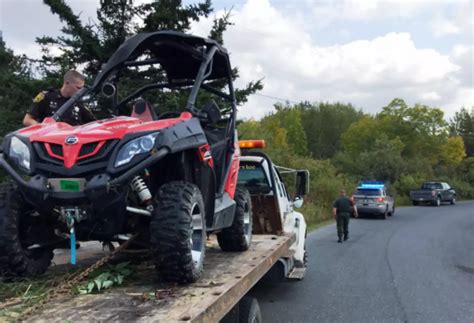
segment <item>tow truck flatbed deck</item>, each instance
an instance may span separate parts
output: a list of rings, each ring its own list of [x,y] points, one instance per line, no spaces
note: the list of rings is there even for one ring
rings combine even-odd
[[[279,236],[273,235],[254,235],[251,247],[248,251],[237,253],[222,252],[216,244],[211,241],[206,250],[207,255],[202,276],[200,280],[193,284],[187,285],[173,285],[156,282],[152,264],[140,269],[140,278],[131,285],[121,288],[114,288],[103,293],[77,296],[66,300],[56,301],[48,304],[43,311],[32,317],[28,321],[41,322],[90,321],[88,322],[107,321],[170,322],[216,322],[223,318],[281,257],[289,256],[289,246],[294,242],[295,234]]]

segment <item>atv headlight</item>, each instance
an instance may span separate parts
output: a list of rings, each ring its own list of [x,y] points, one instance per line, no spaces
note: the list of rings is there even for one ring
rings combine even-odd
[[[128,163],[132,160],[134,156],[144,153],[150,152],[154,148],[155,144],[155,140],[159,133],[150,134],[133,140],[128,143],[123,147],[120,150],[115,161],[115,167],[119,167]]]
[[[9,153],[9,157],[13,160],[20,166],[24,168],[29,171],[30,169],[30,151],[27,145],[18,138],[16,137],[12,137],[10,142]]]

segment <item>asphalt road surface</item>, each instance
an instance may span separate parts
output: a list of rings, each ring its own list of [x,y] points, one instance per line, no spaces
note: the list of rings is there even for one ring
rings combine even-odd
[[[426,206],[399,208],[393,217],[383,220],[370,218],[350,219],[350,240],[341,244],[336,243],[336,227],[332,225],[317,230],[308,236],[307,245],[309,256],[309,266],[305,280],[271,284],[259,284],[252,292],[258,297],[264,322],[474,322],[474,201],[438,207]]]

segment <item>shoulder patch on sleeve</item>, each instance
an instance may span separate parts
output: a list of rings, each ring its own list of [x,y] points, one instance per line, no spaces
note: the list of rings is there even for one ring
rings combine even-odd
[[[45,96],[44,92],[39,92],[35,98],[33,100],[34,103],[38,103],[42,101],[45,97]]]

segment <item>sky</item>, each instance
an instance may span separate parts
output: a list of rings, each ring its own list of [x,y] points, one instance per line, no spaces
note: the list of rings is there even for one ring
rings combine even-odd
[[[395,97],[403,98],[409,105],[419,103],[443,109],[447,120],[462,107],[474,107],[474,1],[465,0],[224,0],[213,0],[214,12],[210,17],[193,24],[191,33],[206,37],[212,25],[212,20],[230,10],[232,23],[224,35],[224,43],[231,56],[231,64],[239,69],[240,76],[235,85],[241,88],[248,82],[263,79],[264,88],[239,109],[239,118],[258,119],[273,111],[275,103],[322,102],[337,102],[350,103],[368,113],[377,113]],[[62,25],[56,16],[52,15],[40,0],[0,0],[0,29],[6,44],[16,52],[38,58],[40,51],[34,41],[36,37],[44,35],[57,36]],[[99,0],[66,0],[76,13],[81,12],[81,18],[86,21],[94,19]],[[184,0],[184,5],[197,2]]]

